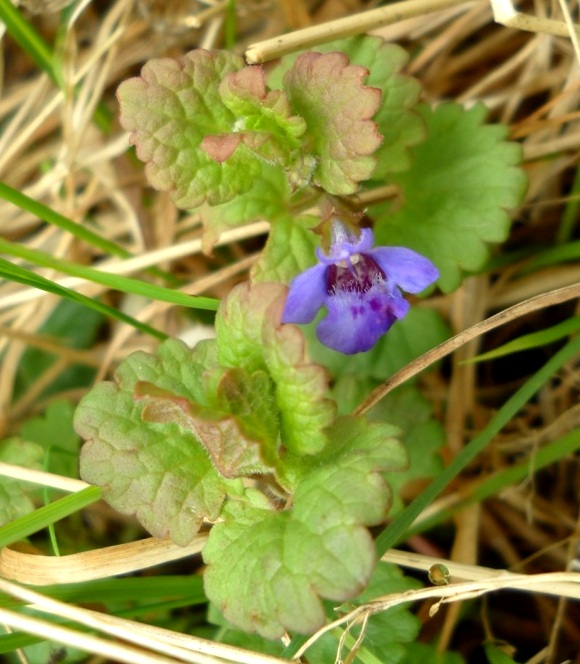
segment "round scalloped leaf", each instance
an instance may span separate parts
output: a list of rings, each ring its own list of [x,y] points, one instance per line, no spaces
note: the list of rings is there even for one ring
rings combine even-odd
[[[250,66],[226,76],[220,85],[219,90],[223,103],[231,110],[238,119],[236,125],[237,130],[241,132],[245,143],[255,152],[272,164],[289,164],[302,143],[301,139],[306,129],[306,124],[303,118],[293,115],[287,95],[283,91],[277,90],[267,91],[263,69],[259,66]]]
[[[373,156],[383,141],[375,122],[371,119],[378,110],[381,99],[381,90],[364,85],[368,72],[364,67],[349,64],[348,57],[341,53],[330,53],[324,54],[309,52],[298,57],[293,66],[284,76],[284,85],[294,112],[303,117],[307,126],[305,149],[313,155],[318,162],[313,174],[313,181],[332,195],[347,195],[356,192],[360,182],[369,178],[375,169],[378,160]]]
[[[245,283],[236,287],[222,303],[216,317],[216,327],[219,364],[233,367],[240,366],[250,373],[264,369],[273,381],[275,399],[280,412],[281,441],[286,450],[294,454],[305,455],[317,453],[326,445],[327,439],[324,429],[334,421],[335,412],[334,403],[326,398],[328,390],[328,375],[323,368],[312,363],[306,354],[304,337],[300,329],[293,325],[282,325],[281,319],[287,288],[279,284],[267,283],[252,285]]]
[[[424,141],[427,135],[425,125],[420,115],[413,110],[421,95],[421,85],[416,79],[399,73],[408,61],[408,54],[398,45],[385,43],[379,36],[363,35],[335,42],[334,47],[338,50],[345,51],[353,63],[363,66],[370,71],[366,84],[378,88],[383,92],[380,108],[374,117],[384,141],[376,153],[378,164],[372,175],[373,180],[382,179],[390,173],[407,170],[411,163],[409,147]]]
[[[433,110],[425,106],[418,107],[428,127],[428,139],[412,149],[413,162],[409,170],[391,175],[391,180],[400,186],[403,200],[401,208],[393,213],[385,205],[372,207],[369,212],[376,219],[375,238],[377,245],[407,246],[430,258],[440,270],[439,286],[447,293],[461,284],[462,271],[474,272],[482,267],[488,256],[487,242],[500,242],[506,239],[511,224],[506,209],[513,208],[521,202],[526,186],[526,176],[518,166],[521,161],[521,148],[518,144],[506,141],[507,129],[503,126],[484,123],[487,112],[483,105],[477,105],[467,111],[457,104],[447,103]]]
[[[81,451],[80,466],[81,476],[85,481],[103,488],[103,497],[116,510],[125,514],[134,514],[144,527],[155,537],[169,537],[178,544],[186,545],[195,537],[204,518],[214,519],[219,516],[228,483],[216,470],[205,448],[191,431],[175,422],[148,420],[144,412],[152,403],[138,394],[138,385],[144,383],[161,393],[171,393],[176,398],[198,401],[203,398],[202,374],[208,362],[207,343],[197,355],[180,341],[168,340],[159,347],[157,357],[144,352],[132,353],[118,369],[115,382],[98,383],[81,401],[75,414],[74,424],[77,433],[87,441]]]
[[[135,145],[138,157],[146,163],[146,175],[152,186],[163,191],[169,191],[176,205],[182,208],[193,208],[206,201],[211,204],[222,203],[249,189],[258,170],[256,158],[243,143],[222,164],[211,157],[201,144],[206,136],[232,133],[237,118],[223,103],[219,94],[219,84],[227,74],[238,71],[246,65],[241,57],[226,51],[211,51],[197,49],[176,60],[167,58],[151,60],[143,68],[140,76],[125,81],[119,86],[118,95],[121,107],[121,125],[131,133],[131,143]]]
[[[342,601],[357,595],[367,584],[375,565],[376,553],[372,538],[366,527],[383,522],[390,504],[390,492],[381,475],[381,471],[401,469],[406,463],[404,448],[392,437],[395,429],[387,425],[366,423],[363,419],[343,418],[330,429],[330,447],[318,457],[316,465],[297,486],[290,511],[277,512],[260,505],[249,495],[251,504],[229,503],[223,511],[224,520],[213,527],[203,554],[207,567],[204,578],[207,597],[219,606],[227,620],[247,631],[256,631],[268,638],[280,637],[286,630],[310,634],[326,620],[321,598]]]
[[[421,116],[413,110],[421,94],[421,86],[417,80],[400,73],[409,57],[399,45],[386,43],[379,36],[361,35],[315,46],[317,52],[326,53],[338,51],[346,54],[352,64],[362,66],[370,72],[365,84],[382,90],[382,97],[379,109],[373,118],[383,138],[383,142],[375,154],[378,160],[377,166],[372,175],[373,180],[383,178],[389,173],[405,170],[410,166],[409,147],[426,139],[426,128]],[[282,58],[281,62],[269,75],[268,84],[276,89],[282,87],[282,78],[300,54],[294,54]]]

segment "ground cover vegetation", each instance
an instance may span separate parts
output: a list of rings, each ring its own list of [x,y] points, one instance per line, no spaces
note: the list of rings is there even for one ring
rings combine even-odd
[[[0,657],[9,662],[199,662],[524,663],[580,661],[578,549],[579,327],[578,153],[580,149],[578,7],[575,3],[513,7],[496,1],[410,0],[390,6],[370,1],[234,1],[0,2],[3,54],[0,151],[0,402]]]

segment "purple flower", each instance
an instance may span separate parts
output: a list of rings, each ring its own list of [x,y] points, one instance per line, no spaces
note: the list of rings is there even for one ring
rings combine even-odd
[[[317,325],[317,336],[324,345],[346,354],[354,354],[371,349],[381,336],[387,332],[396,320],[405,317],[410,307],[399,289],[412,293],[418,293],[434,282],[440,276],[437,268],[426,258],[410,249],[402,247],[382,247],[372,248],[374,239],[371,229],[362,229],[359,238],[352,234],[342,223],[333,220],[331,249],[328,255],[317,249],[318,264],[299,275],[291,283],[281,322],[303,324],[312,322],[321,306],[327,307],[328,315]]]

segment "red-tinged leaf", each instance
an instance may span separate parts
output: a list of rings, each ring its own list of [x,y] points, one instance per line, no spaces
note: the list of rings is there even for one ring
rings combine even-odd
[[[261,67],[251,66],[225,77],[220,86],[219,90],[222,101],[236,117],[236,131],[243,132],[243,141],[253,152],[268,160],[269,164],[287,167],[299,158],[302,145],[302,137],[306,129],[306,125],[304,119],[294,114],[286,94],[282,90],[268,91],[266,87],[264,73]]]
[[[363,35],[345,39],[320,47],[321,52],[336,50],[347,53],[352,63],[363,66],[370,71],[366,84],[382,90],[382,99],[380,107],[374,118],[384,139],[382,144],[376,154],[378,161],[377,167],[372,176],[374,180],[386,179],[389,173],[407,170],[411,165],[410,147],[423,141],[427,135],[426,126],[420,115],[414,110],[421,95],[421,86],[418,81],[401,73],[408,59],[407,53],[398,45],[386,42],[378,36]]]
[[[266,371],[257,371],[251,374],[240,368],[232,368],[224,371],[217,386],[216,395],[216,402],[219,409],[232,414],[244,435],[247,439],[260,441],[261,460],[272,468],[278,465],[279,459],[278,448],[280,432],[279,417],[275,403],[273,391],[273,382]]]
[[[355,193],[360,182],[370,177],[376,166],[376,158],[372,156],[380,146],[382,141],[377,125],[372,119],[379,108],[381,99],[381,89],[364,86],[364,82],[369,72],[363,67],[349,64],[348,57],[341,53],[305,53],[299,57],[284,77],[284,82],[293,110],[305,119],[307,126],[307,135],[311,153],[319,161],[314,173],[314,182],[335,196]]]
[[[143,422],[162,423],[174,423],[191,432],[204,446],[220,474],[229,479],[246,476],[258,473],[262,474],[271,471],[262,461],[259,441],[250,440],[242,434],[236,421],[230,417],[212,419],[207,415],[203,415],[191,404],[182,399],[172,400],[170,396],[166,401],[157,399],[145,404],[142,414]]]
[[[193,351],[177,340],[169,340],[160,346],[155,356],[142,352],[132,353],[117,370],[115,382],[98,383],[81,401],[75,414],[75,429],[86,441],[81,451],[80,466],[81,476],[85,481],[103,488],[103,497],[115,509],[124,514],[133,514],[150,533],[157,537],[169,537],[178,544],[186,545],[195,537],[204,519],[215,520],[219,516],[226,492],[234,485],[218,473],[203,445],[193,432],[165,415],[162,422],[147,421],[144,411],[147,401],[143,394],[152,394],[151,400],[170,393],[174,396],[174,402],[165,404],[180,410],[179,404],[190,401],[199,403],[203,397],[203,371],[213,363],[211,348],[207,344]]]
[[[257,372],[251,376],[241,369],[218,370],[216,384],[207,383],[209,393],[217,391],[212,404],[216,408],[205,408],[152,384],[142,381],[135,385],[136,398],[146,401],[141,415],[144,421],[165,424],[174,423],[191,432],[205,447],[220,474],[227,478],[232,478],[272,472],[278,460],[276,453],[279,433],[278,416],[272,406],[270,378],[263,372]]]
[[[146,174],[150,183],[157,189],[170,192],[175,203],[182,208],[193,208],[206,201],[212,204],[222,203],[249,189],[257,172],[258,165],[252,153],[241,146],[225,161],[217,161],[202,148],[202,140],[208,135],[227,134],[233,132],[237,117],[222,103],[218,90],[220,82],[228,74],[239,70],[245,65],[242,58],[226,51],[211,51],[197,49],[176,60],[167,58],[152,60],[144,66],[140,76],[123,82],[117,91],[121,107],[121,125],[131,133],[130,141],[136,146],[138,157],[146,163]]]
[[[266,371],[274,383],[274,397],[280,411],[281,443],[287,451],[299,455],[316,454],[328,443],[324,428],[331,424],[335,416],[335,404],[327,398],[328,386],[328,375],[323,368],[312,363],[307,355],[304,337],[300,329],[292,325],[282,325],[281,319],[287,288],[279,284],[267,283],[252,285],[245,283],[236,287],[222,304],[216,318],[219,360],[222,365],[234,367],[242,366],[250,373],[257,370]]]
[[[231,134],[210,135],[203,138],[202,145],[203,148],[209,156],[217,162],[222,163],[232,156],[242,140],[242,134],[238,133],[229,133]]]
[[[296,486],[291,509],[275,513],[261,495],[250,491],[246,493],[246,505],[239,501],[228,501],[224,508],[222,521],[214,526],[202,555],[208,566],[204,576],[205,591],[209,599],[217,604],[229,621],[247,631],[256,631],[268,638],[277,638],[287,630],[302,633],[312,633],[326,621],[321,598],[340,602],[357,595],[366,586],[376,564],[376,549],[367,527],[381,523],[388,513],[391,493],[382,476],[382,471],[404,469],[407,459],[403,446],[391,437],[397,429],[383,424],[370,424],[362,419],[342,418],[329,431],[330,446],[315,458],[316,462]]]
[[[233,96],[243,99],[252,99],[263,100],[267,97],[264,73],[262,67],[258,66],[248,66],[235,73],[226,76],[220,86],[220,92],[222,97]]]

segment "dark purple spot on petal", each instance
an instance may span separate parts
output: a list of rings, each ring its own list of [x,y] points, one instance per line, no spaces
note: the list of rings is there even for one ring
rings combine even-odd
[[[365,308],[362,304],[358,306],[351,306],[350,308],[353,319],[359,318],[357,317],[359,316],[364,316],[365,314]]]

